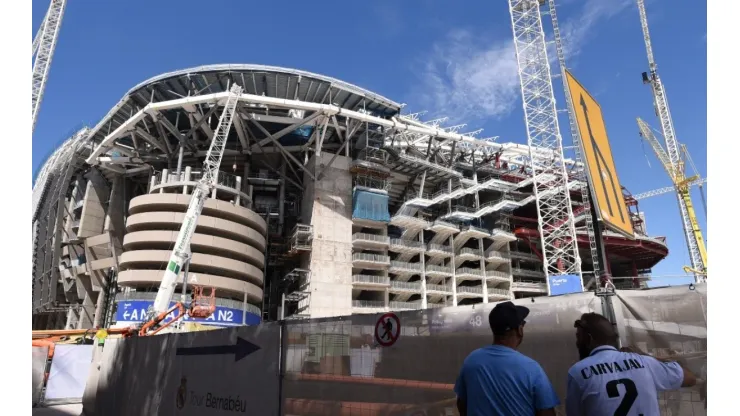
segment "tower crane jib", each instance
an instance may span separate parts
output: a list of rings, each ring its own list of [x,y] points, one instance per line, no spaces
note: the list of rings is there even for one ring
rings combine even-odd
[[[49,8],[39,31],[35,37],[32,45],[34,60],[32,72],[32,133],[35,128],[40,106],[47,81],[50,67],[58,36],[66,3],[66,0],[52,0]]]

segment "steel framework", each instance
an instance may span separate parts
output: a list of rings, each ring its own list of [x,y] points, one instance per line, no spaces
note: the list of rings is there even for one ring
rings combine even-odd
[[[569,126],[576,156],[575,160],[579,163],[584,163],[584,159],[582,153],[582,144],[580,134],[576,125],[575,114],[572,100],[565,76],[565,72],[567,68],[557,16],[556,9],[555,0],[548,0],[549,11],[552,23],[557,56],[560,68],[560,72],[568,113]],[[594,279],[598,278],[602,272],[599,256],[599,252],[593,218],[591,214],[591,200],[587,175],[585,169],[573,173],[579,179],[580,185],[580,191],[585,212],[585,230],[588,238],[590,253],[593,267]],[[596,281],[590,280],[589,284]]]
[[[676,190],[675,186],[668,186],[670,187],[665,187],[649,191],[634,195],[633,198],[636,200],[642,200],[651,197],[673,192]],[[691,181],[686,185],[690,186],[697,185],[701,185],[707,182],[707,178],[702,178],[695,181]]]
[[[539,7],[545,1],[531,0],[509,0],[509,4],[520,79],[531,164],[531,174],[533,178],[538,217],[538,225],[541,242],[545,276],[548,283],[549,294],[549,275],[577,275],[582,284],[581,262],[577,246],[575,224],[567,182],[568,178],[563,154],[562,139],[560,134],[545,39]],[[551,151],[551,156],[546,158],[533,151],[533,147]]]
[[[665,141],[665,150],[663,155],[659,154],[660,146],[653,136],[653,147],[667,171],[669,176],[676,186],[678,203],[692,267],[697,281],[702,281],[707,272],[706,255],[703,240],[693,211],[693,207],[686,183],[683,162],[681,158],[681,150],[676,135],[664,87],[657,71],[657,66],[654,58],[644,2],[644,0],[637,0],[637,2],[649,66],[649,73],[643,73],[643,82],[651,85],[655,110],[660,122],[663,137]],[[648,139],[652,134],[649,128],[638,120],[643,138]]]
[[[66,4],[66,0],[52,0],[49,8],[42,24],[34,39],[32,44],[33,52],[32,56],[35,56],[32,73],[32,133],[35,128],[39,110],[48,76],[50,66],[57,41],[64,11]]]

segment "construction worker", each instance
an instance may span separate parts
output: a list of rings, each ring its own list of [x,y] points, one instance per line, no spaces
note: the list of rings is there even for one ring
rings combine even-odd
[[[464,361],[454,388],[457,398],[457,406],[461,416],[491,415],[534,416],[555,416],[554,409],[560,402],[546,374],[536,361],[516,351],[524,337],[525,320],[529,313],[529,308],[515,305],[511,302],[504,302],[496,305],[489,315],[489,322],[493,335],[493,344],[473,351]]]
[[[696,382],[695,375],[675,361],[661,360],[630,348],[617,349],[618,336],[611,322],[601,315],[594,313],[585,313],[574,324],[576,331],[576,343],[581,360],[569,369],[566,405],[567,416],[659,415],[658,392],[693,386]]]

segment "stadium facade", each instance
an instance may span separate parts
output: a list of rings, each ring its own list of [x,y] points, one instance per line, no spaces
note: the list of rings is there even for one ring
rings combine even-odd
[[[214,65],[163,74],[133,87],[95,127],[82,129],[57,148],[40,170],[33,189],[33,312],[35,329],[82,328],[136,322],[153,299],[231,84],[244,87],[215,189],[205,206],[191,244],[192,257],[185,271],[188,281],[215,288],[218,308],[211,325],[235,325],[267,319],[317,317],[481,303],[549,294],[540,254],[537,216],[528,164],[529,152],[545,152],[515,143],[500,143],[460,131],[462,126],[443,127],[443,120],[422,121],[418,114],[404,114],[403,105],[340,80],[299,70],[255,65]],[[641,287],[649,279],[650,269],[669,253],[664,239],[647,237],[635,201],[626,194],[636,232],[635,239],[604,231],[608,271],[619,287]],[[570,181],[573,214],[579,230],[586,217],[576,179]],[[577,234],[585,277],[590,269],[589,241],[584,229]],[[565,163],[572,173],[584,168],[569,160]]]

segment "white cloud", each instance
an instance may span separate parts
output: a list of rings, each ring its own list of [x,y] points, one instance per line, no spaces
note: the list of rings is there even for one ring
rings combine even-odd
[[[566,20],[560,24],[561,36],[566,59],[571,60],[577,56],[592,35],[596,25],[615,16],[634,4],[634,0],[588,0],[582,7],[582,12],[574,18]],[[634,19],[639,19],[636,15]]]
[[[513,42],[499,42],[488,48],[476,44],[476,39],[469,31],[459,30],[453,32],[441,43],[435,45],[432,54],[426,62],[422,74],[422,84],[420,90],[420,100],[423,105],[430,106],[429,110],[435,115],[449,116],[452,124],[462,121],[507,114],[516,101],[519,83]]]
[[[458,29],[452,31],[441,41],[434,45],[430,54],[424,58],[421,71],[421,82],[414,90],[414,100],[427,110],[431,116],[448,116],[451,124],[462,122],[471,122],[485,118],[499,118],[508,115],[519,102],[520,90],[514,44],[510,37],[493,41],[466,30]],[[570,60],[576,57],[587,42],[597,24],[616,15],[632,4],[632,0],[587,0],[585,4],[577,1],[578,12],[570,19],[559,16],[566,57]],[[555,61],[554,48],[548,52],[554,65]],[[547,21],[545,28],[551,27]]]

